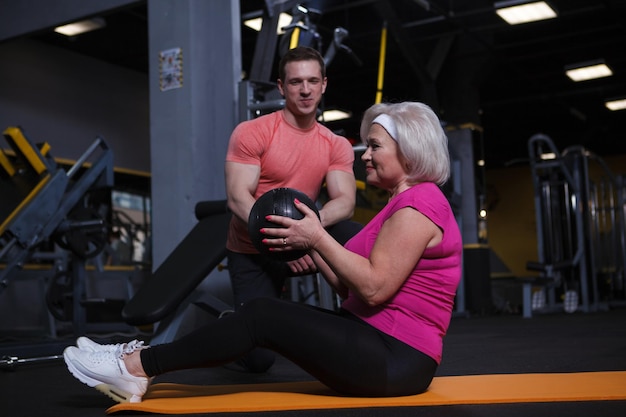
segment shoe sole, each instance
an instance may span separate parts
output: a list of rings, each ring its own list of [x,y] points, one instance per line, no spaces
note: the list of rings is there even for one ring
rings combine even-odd
[[[134,403],[141,402],[141,397],[138,396],[120,389],[112,385],[107,384],[89,377],[85,375],[75,367],[71,360],[68,359],[66,355],[64,355],[64,360],[69,370],[76,379],[90,387],[94,388],[119,403]]]

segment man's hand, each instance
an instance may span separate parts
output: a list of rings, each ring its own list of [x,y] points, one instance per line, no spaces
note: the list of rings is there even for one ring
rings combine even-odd
[[[308,254],[296,260],[287,262],[290,269],[295,275],[301,275],[312,274],[317,272],[317,268],[311,257]]]

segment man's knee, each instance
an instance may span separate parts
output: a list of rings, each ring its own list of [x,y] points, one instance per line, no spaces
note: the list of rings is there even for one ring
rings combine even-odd
[[[246,355],[240,359],[239,363],[248,371],[254,373],[264,373],[274,364],[275,360],[275,355],[272,351],[261,348],[257,348]]]
[[[242,303],[239,310],[245,314],[249,314],[253,317],[257,318],[261,317],[273,309],[273,305],[278,301],[274,298],[268,297],[257,297],[259,298],[254,298]]]

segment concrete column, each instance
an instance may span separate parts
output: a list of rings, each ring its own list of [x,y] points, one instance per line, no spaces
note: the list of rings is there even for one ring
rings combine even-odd
[[[237,121],[237,86],[241,73],[239,0],[153,0],[148,3],[150,75],[150,133],[152,185],[152,243],[153,269],[156,269],[195,224],[194,207],[198,201],[225,199],[224,160],[229,136]],[[176,59],[181,65],[176,68]]]

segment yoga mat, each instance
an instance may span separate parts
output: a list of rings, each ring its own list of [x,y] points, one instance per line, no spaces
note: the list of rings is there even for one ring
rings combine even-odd
[[[377,398],[346,397],[338,394],[316,381],[280,383],[202,386],[162,383],[151,386],[141,402],[118,404],[109,408],[107,414],[125,411],[133,411],[166,414],[246,412],[377,407],[411,407],[468,404],[486,404],[534,402],[626,400],[626,371],[608,372],[559,373],[533,374],[503,374],[435,377],[427,392],[417,395],[401,397]]]

